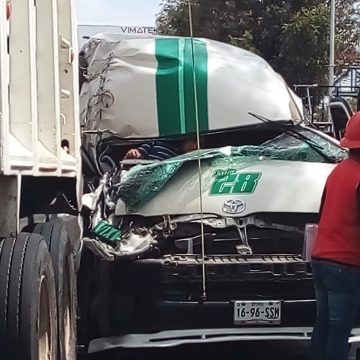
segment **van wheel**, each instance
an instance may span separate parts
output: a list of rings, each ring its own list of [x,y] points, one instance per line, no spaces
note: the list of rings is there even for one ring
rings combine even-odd
[[[17,360],[57,360],[57,318],[55,282],[53,267],[50,255],[43,237],[36,234],[20,233],[16,239],[3,239],[0,243],[0,341],[1,357]]]
[[[33,232],[42,235],[45,239],[48,245],[52,260],[54,269],[56,287],[57,291],[57,297],[59,348],[59,360],[76,360],[76,354],[76,276],[74,262],[71,249],[71,244],[67,234],[66,229],[62,224],[49,222],[48,223],[38,224],[35,225]]]

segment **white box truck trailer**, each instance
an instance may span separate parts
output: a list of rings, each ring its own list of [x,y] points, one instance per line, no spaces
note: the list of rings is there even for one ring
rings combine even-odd
[[[75,359],[76,340],[74,298],[76,289],[74,256],[80,237],[80,224],[77,217],[78,191],[81,185],[77,180],[80,168],[79,154],[80,142],[80,132],[78,110],[78,76],[76,35],[73,2],[68,0],[0,0],[0,193],[1,197],[0,218],[0,350],[2,359]]]

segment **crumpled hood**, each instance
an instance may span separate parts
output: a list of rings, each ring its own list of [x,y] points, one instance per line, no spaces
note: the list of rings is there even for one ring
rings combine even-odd
[[[241,217],[256,213],[272,212],[281,213],[318,213],[322,194],[327,177],[334,167],[334,164],[291,161],[264,160],[239,163],[215,166],[209,163],[204,163],[202,169],[202,197],[204,214],[215,214],[221,216]],[[144,205],[137,209],[136,214],[146,216],[177,215],[200,213],[200,192],[198,166],[197,162],[188,162],[174,175],[162,190],[152,199]],[[129,215],[123,202],[119,201],[116,207],[116,215]]]

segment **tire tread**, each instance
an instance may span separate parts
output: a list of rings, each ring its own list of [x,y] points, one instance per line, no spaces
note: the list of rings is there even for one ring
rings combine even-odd
[[[76,299],[76,275],[74,267],[74,262],[72,258],[71,245],[65,227],[60,223],[52,222],[41,224],[37,224],[34,228],[34,233],[39,233],[44,237],[50,249],[54,270],[57,293],[58,317],[59,341],[59,360],[75,360],[76,336],[76,316],[77,308]],[[74,348],[68,359],[66,356],[64,346],[62,342],[64,327],[63,319],[64,303],[67,292],[70,292],[69,295],[72,300],[70,307],[73,322],[71,326],[74,330],[73,341],[73,346]],[[65,272],[68,272],[67,275],[70,286],[66,288],[64,282],[65,277]],[[68,268],[65,269],[67,263]]]
[[[43,237],[37,234],[20,233],[16,239],[9,238],[0,241],[0,341],[1,357],[10,360],[34,360],[38,358],[37,331],[37,322],[39,301],[39,286],[42,276],[46,276],[49,290],[49,297],[52,317],[52,340],[56,349],[57,341],[57,329],[56,298],[54,280],[54,274],[50,255]]]
[[[24,261],[27,248],[30,236],[31,234],[21,233],[16,240],[15,245],[13,257],[10,281],[15,286],[10,286],[9,299],[9,319],[8,332],[11,338],[11,343],[15,353],[17,353],[20,345],[19,333],[20,331],[21,305],[23,281]]]

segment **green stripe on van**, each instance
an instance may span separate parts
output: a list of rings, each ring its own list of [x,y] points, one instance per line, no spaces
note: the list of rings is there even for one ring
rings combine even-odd
[[[157,106],[159,129],[160,136],[172,135],[181,133],[180,124],[179,90],[178,80],[179,78],[179,62],[178,58],[179,54],[179,40],[175,38],[173,39],[156,39],[156,58],[158,62],[158,67],[156,77],[156,88]]]
[[[192,50],[194,47],[198,103],[199,125],[201,131],[208,130],[208,58],[206,44],[199,40],[194,40],[192,47],[192,40],[188,38],[164,38],[162,39],[156,39],[156,58],[158,62],[158,68],[156,78],[157,104],[159,129],[160,136],[192,133],[196,132],[195,101]]]

